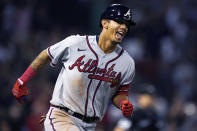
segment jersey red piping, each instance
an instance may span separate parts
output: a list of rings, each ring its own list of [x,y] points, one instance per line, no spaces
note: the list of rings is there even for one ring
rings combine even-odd
[[[49,56],[51,60],[53,60],[54,58],[51,53],[50,51],[50,47],[48,47],[48,50],[47,48]],[[51,61],[51,63],[50,63],[52,67],[55,67],[56,64],[52,63],[53,62]]]
[[[101,84],[102,80],[100,80],[94,93],[92,102],[93,110],[94,108],[94,102],[97,91]],[[105,68],[106,69],[108,65],[108,64],[117,59],[121,56],[124,50],[122,49],[118,56],[112,59],[106,63]],[[96,113],[94,111],[94,116],[96,116]],[[103,75],[104,77],[104,74]]]
[[[48,53],[50,58],[53,59],[54,59],[54,58],[51,53],[50,51],[50,47],[48,47]]]
[[[50,118],[52,113],[52,112],[54,108],[52,108],[50,112],[49,118],[50,120],[50,123],[52,127],[53,131],[55,131],[54,124],[53,126],[52,119]]]
[[[87,116],[87,109],[88,101],[89,89],[92,82],[92,79],[91,79],[88,85],[87,91],[86,95],[87,94],[86,98],[85,109],[85,116]],[[98,66],[98,56],[95,51],[94,51],[90,45],[88,38],[88,36],[86,36],[86,41],[88,46],[93,53],[96,57],[97,61],[96,59],[96,66]],[[95,114],[95,110],[93,107],[94,112]]]

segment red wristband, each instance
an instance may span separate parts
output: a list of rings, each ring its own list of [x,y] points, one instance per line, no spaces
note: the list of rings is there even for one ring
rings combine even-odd
[[[27,69],[19,79],[21,80],[25,83],[29,81],[36,73],[36,72],[30,65]]]

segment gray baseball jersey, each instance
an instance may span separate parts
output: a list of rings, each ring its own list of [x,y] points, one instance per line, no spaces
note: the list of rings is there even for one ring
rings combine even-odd
[[[129,85],[133,79],[135,67],[133,59],[129,56],[127,52],[118,44],[116,48],[112,53],[106,54],[102,51],[98,45],[96,36],[80,36],[78,35],[74,36],[70,36],[63,40],[47,48],[48,55],[52,58],[51,66],[54,67],[59,60],[63,66],[60,72],[56,82],[52,98],[50,102],[51,104],[66,107],[73,111],[89,117],[96,116],[102,119],[105,113],[108,104],[112,97],[117,94],[123,94],[128,95]]]

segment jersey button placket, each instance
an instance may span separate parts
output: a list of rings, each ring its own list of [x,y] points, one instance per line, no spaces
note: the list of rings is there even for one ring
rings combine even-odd
[[[106,55],[103,55],[99,65],[103,66],[104,65],[104,61],[106,57]]]

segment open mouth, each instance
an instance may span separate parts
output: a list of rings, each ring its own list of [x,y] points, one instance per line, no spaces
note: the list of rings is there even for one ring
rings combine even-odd
[[[126,34],[122,31],[118,31],[117,33],[116,31],[116,38],[122,40],[125,35]]]

